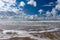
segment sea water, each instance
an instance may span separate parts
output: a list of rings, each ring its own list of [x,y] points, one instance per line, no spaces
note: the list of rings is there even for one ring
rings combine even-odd
[[[28,37],[39,40],[51,40],[48,38],[40,38],[32,35],[31,33],[38,33],[51,32],[60,32],[59,30],[60,30],[59,24],[60,22],[44,22],[40,21],[42,22],[38,21],[40,22],[36,21],[38,22],[34,21],[36,22],[32,21],[28,22],[29,21],[23,22],[24,21],[19,22],[13,21],[15,22],[9,21],[1,21],[0,24],[0,38],[1,40],[4,39],[8,39],[12,37]]]

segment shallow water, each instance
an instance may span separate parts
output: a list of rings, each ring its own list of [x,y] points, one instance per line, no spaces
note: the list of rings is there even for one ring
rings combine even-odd
[[[28,31],[23,31],[11,30],[4,30],[4,31],[0,33],[0,40],[27,40],[25,39],[30,40],[60,40],[60,32],[47,32],[37,33],[39,32],[35,33],[28,33]]]
[[[14,40],[18,39],[16,40],[25,40],[23,39],[30,40],[28,39],[33,40],[60,40],[60,34],[59,36],[60,32],[60,22],[13,22],[5,21],[1,21],[0,24],[0,40]],[[16,39],[15,39],[15,38],[16,38]]]

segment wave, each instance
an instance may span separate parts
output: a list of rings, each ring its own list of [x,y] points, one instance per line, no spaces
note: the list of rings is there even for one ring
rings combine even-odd
[[[33,39],[41,40],[45,40],[45,38],[40,38],[32,35],[31,33],[44,33],[48,32],[46,33],[50,32],[54,32],[59,31],[59,28],[53,28],[55,29],[48,30],[36,31],[30,31],[18,30],[2,30],[0,33],[0,39],[8,39],[16,37],[29,37]],[[48,40],[47,38],[46,40]]]

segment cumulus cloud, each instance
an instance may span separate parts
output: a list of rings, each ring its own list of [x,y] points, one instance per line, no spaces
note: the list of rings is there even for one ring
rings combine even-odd
[[[20,21],[26,20],[30,20],[31,19],[32,20],[34,15],[28,15],[24,13],[24,10],[19,9],[16,7],[12,7],[10,6],[15,6],[16,2],[15,0],[0,0],[0,4],[1,2],[0,7],[0,13],[4,14],[2,15],[0,15],[0,19],[3,20],[1,19],[10,20],[22,20]],[[25,5],[25,4],[22,0],[20,3],[20,6],[24,7]],[[10,13],[11,11],[13,14],[17,13],[15,14],[20,14],[18,15],[8,16]]]
[[[49,11],[47,11],[46,14],[47,17],[51,16],[51,12]]]
[[[36,1],[32,0],[28,1],[27,4],[33,5],[35,8],[37,5]]]
[[[55,8],[53,8],[51,12],[46,11],[48,12],[45,13],[49,15],[52,14],[54,18],[55,17],[57,16],[57,12],[59,11],[56,10],[60,10],[60,0],[57,0],[57,6],[56,4]],[[49,3],[52,4],[54,3]]]
[[[58,3],[60,3],[60,0],[57,0]]]
[[[54,18],[56,16],[57,12],[55,8],[53,8],[51,12]]]
[[[2,13],[3,15],[0,14],[0,20],[1,18],[6,19],[14,19],[16,17],[15,14],[16,13],[17,14],[21,14],[20,16],[16,16],[18,17],[22,16],[21,15],[24,16],[23,13],[24,13],[21,9],[23,8],[19,9],[16,7],[12,7],[10,6],[15,6],[16,2],[16,0],[0,0],[0,13]],[[10,13],[11,12],[15,15],[11,16],[8,16]],[[11,13],[11,15],[12,15],[12,14]]]
[[[40,10],[37,11],[41,14],[43,11],[41,8]]]
[[[22,7],[26,6],[25,5],[25,4],[22,0],[19,5]]]
[[[33,20],[37,19],[38,20],[39,18],[40,21],[41,16],[40,18],[37,16],[39,15],[28,15],[23,12],[24,11],[19,11],[21,10],[16,7],[12,7],[10,6],[15,6],[16,2],[16,0],[0,0],[0,11],[11,11],[17,14],[18,14],[20,15],[10,16],[6,16],[7,17],[6,18],[11,19],[13,19],[13,20],[17,18],[19,18],[16,20],[31,20],[29,19]],[[47,18],[48,17],[52,14],[54,18],[56,15],[57,11],[55,10],[60,10],[60,0],[58,0],[57,3],[56,7],[52,9],[51,13],[50,11],[47,11],[46,14]],[[29,0],[27,3],[27,4],[32,5],[35,7],[37,6],[37,5],[36,1],[32,0]],[[24,7],[25,5],[25,4],[22,0],[19,5],[19,6]],[[45,12],[41,9],[37,11],[41,14],[43,13],[41,12]],[[51,4],[52,4],[54,3],[50,3],[49,5],[44,5],[47,6],[51,6]],[[0,16],[2,18],[4,18],[6,17],[5,16]]]
[[[54,18],[58,16],[57,12],[58,13],[59,10],[60,12],[60,0],[57,0],[57,5],[53,8],[52,9],[51,13],[50,11],[46,11],[46,14],[45,15],[49,18],[50,15],[53,19]],[[51,2],[50,3],[46,5],[42,5],[45,6],[54,6],[54,4],[55,3]],[[41,9],[37,11],[40,12],[40,15],[43,11]]]
[[[60,10],[60,4],[57,4],[55,8],[58,10]]]
[[[20,15],[8,16],[9,15],[1,16],[0,17],[1,18],[2,18],[10,20],[33,20],[33,18],[37,16],[33,15],[28,15],[24,13],[24,10],[20,9],[19,9],[16,7],[12,7],[10,6],[15,6],[16,2],[16,0],[0,0],[0,4],[1,2],[0,7],[0,12],[2,13],[3,10],[5,12],[3,13],[9,14],[8,10],[9,11]],[[32,0],[27,3],[34,6],[36,6],[36,2],[33,0],[32,2]],[[24,1],[21,1],[19,5],[19,7],[24,7],[25,5]],[[32,3],[33,4],[30,3],[31,1]]]
[[[52,17],[56,17],[57,11],[54,7],[51,12],[49,11],[44,11],[41,9],[37,11],[41,14],[44,12],[46,12],[44,15],[48,17],[48,18],[51,17],[52,14]]]
[[[1,0],[5,3],[8,3],[10,5],[15,5],[16,4],[16,0]]]
[[[54,19],[52,18],[56,19],[58,18],[56,18],[57,16],[58,11],[56,10],[59,10],[60,12],[60,0],[57,0],[57,5],[53,8],[52,9],[51,13],[50,11],[46,11],[46,13],[44,14],[46,15],[48,19]],[[53,2],[51,2],[47,5],[43,5],[46,6],[54,6]],[[37,11],[41,14],[43,12],[45,12],[45,11],[44,11],[41,9]],[[37,18],[39,20],[44,19],[44,17],[34,17]]]
[[[52,17],[56,17],[58,11],[56,10],[60,10],[60,0],[57,0],[57,5],[55,6],[56,7],[52,9],[51,14],[54,16]]]
[[[25,19],[30,21],[33,20],[38,20],[38,15],[36,14],[34,15],[29,15],[25,16]]]
[[[14,8],[10,7],[13,5],[14,6],[16,4],[16,0],[0,0],[0,11],[9,11]]]
[[[4,7],[4,4],[1,0],[0,2],[0,9],[3,5]]]
[[[50,11],[46,11],[46,15],[47,17],[51,17],[52,14],[52,18],[55,18],[57,14],[57,11],[54,7],[50,13]]]
[[[55,8],[55,9],[60,10],[60,0],[57,0],[57,4]]]
[[[17,13],[18,13],[18,11],[24,10],[21,8],[18,9],[17,7],[11,7],[16,5],[16,0],[0,0],[0,11],[11,11]],[[22,4],[21,6],[25,5],[24,4],[22,1],[21,5]]]

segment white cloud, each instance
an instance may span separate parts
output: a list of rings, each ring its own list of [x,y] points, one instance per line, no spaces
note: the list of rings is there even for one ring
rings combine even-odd
[[[0,18],[5,18],[9,20],[13,19],[14,20],[15,19],[18,17],[17,21],[18,20],[23,20],[21,21],[26,20],[30,20],[31,18],[31,20],[39,18],[36,16],[38,15],[28,15],[23,12],[25,11],[20,11],[20,9],[15,8],[17,7],[10,7],[13,5],[14,6],[16,4],[16,0],[0,0],[0,4],[1,2],[0,7],[0,12],[3,11],[4,11],[5,14],[5,11],[7,15],[8,11],[13,12],[17,14],[21,14],[17,16],[18,15],[14,16],[6,16],[8,15],[4,16],[0,16]],[[36,2],[33,0],[34,1],[31,0],[32,4],[30,4],[30,0],[28,3],[31,5],[36,6]],[[20,3],[20,6],[24,7],[25,5],[25,4],[22,0]],[[39,11],[42,12],[42,10]],[[16,18],[15,18],[15,17],[16,17]]]
[[[54,7],[50,13],[50,11],[46,11],[46,14],[44,14],[48,17],[52,15],[53,15],[53,18],[57,17],[58,10],[57,12],[58,9],[60,12],[60,0],[57,0],[57,6],[56,4],[55,9]],[[41,9],[37,11],[41,13],[40,14],[44,11]],[[53,3],[49,3],[49,5],[43,5],[46,6],[53,6],[50,4],[54,4]]]
[[[18,9],[17,7],[12,7],[10,6],[15,6],[16,2],[16,0],[0,0],[0,11],[10,11],[15,13],[18,14],[19,9],[21,12],[22,8]]]
[[[45,6],[54,6],[52,5],[42,5]]]
[[[35,8],[37,5],[36,1],[32,0],[28,1],[27,4],[33,5]]]
[[[58,11],[56,10],[60,10],[60,0],[57,0],[57,6],[56,4],[55,8],[52,9],[51,14],[54,16],[52,17],[56,17]],[[50,4],[52,4],[51,2]]]
[[[10,5],[15,5],[16,4],[16,0],[1,0],[4,2],[9,4]]]
[[[60,0],[57,0],[57,4],[55,8],[55,9],[60,10]]]
[[[0,8],[4,6],[4,4],[1,0],[0,3]]]
[[[55,9],[60,10],[60,4],[57,4],[55,8]]]
[[[16,0],[0,0],[0,12],[3,12],[1,11],[5,12],[6,16],[0,16],[0,18],[4,18],[4,19],[8,18],[9,19],[13,19],[14,15],[13,17],[9,16],[6,15],[10,13],[8,11],[18,14],[18,13],[21,14],[21,10],[16,7],[12,7],[10,6],[15,6],[16,2]],[[23,14],[24,12],[22,10],[22,15],[25,16]]]
[[[52,15],[52,19],[54,17],[55,19],[57,12],[55,8],[53,8],[51,12],[49,11],[46,12],[46,16],[48,17]]]
[[[55,3],[51,2],[45,5],[42,6],[54,6],[54,4]]]
[[[57,0],[58,3],[60,3],[60,0]]]
[[[32,19],[33,19],[33,15],[26,15],[26,19],[29,19],[27,20]]]
[[[55,4],[52,2],[48,3],[51,4]]]
[[[18,14],[18,11],[20,11],[16,8],[12,8],[14,9],[10,9],[17,14]]]
[[[33,19],[33,15],[32,14],[29,18],[29,19]]]
[[[54,18],[56,16],[57,12],[55,8],[53,8],[51,12]]]
[[[2,0],[5,2],[9,2],[11,0]]]
[[[34,15],[27,15],[23,17],[27,20],[31,20],[29,21],[34,20],[38,20],[38,15],[36,14]]]
[[[57,6],[56,4],[55,8],[53,8],[51,12],[47,12],[45,13],[49,15],[52,14],[54,18],[55,16],[56,18],[57,10],[60,10],[60,0],[57,0]],[[52,4],[54,3],[49,3]]]
[[[24,7],[25,5],[25,4],[22,0],[20,3],[20,6]]]
[[[51,16],[51,12],[49,11],[47,11],[46,14],[47,17]]]
[[[7,3],[15,4],[16,2],[16,0],[1,0]]]
[[[41,8],[40,10],[37,11],[41,14],[43,11]]]
[[[0,2],[1,4],[0,4],[0,11],[2,13],[2,11],[5,12],[3,14],[6,13],[6,14],[9,14],[9,12],[8,11],[13,12],[13,13],[19,14],[18,16],[16,15],[15,16],[7,16],[7,15],[6,16],[0,16],[0,19],[3,18],[8,20],[11,20],[12,19],[12,20],[15,20],[16,19],[16,20],[21,20],[22,21],[22,20],[30,20],[30,19],[33,19],[33,17],[34,15],[31,15],[30,16],[24,13],[25,12],[19,9],[17,7],[11,7],[13,5],[13,6],[16,4],[15,0],[0,0]],[[20,6],[24,7],[25,6],[25,3],[23,1],[20,2]],[[18,18],[18,19],[16,19],[16,18]],[[17,17],[15,18],[15,17]]]
[[[0,11],[9,11],[14,8],[10,7],[13,5],[14,6],[16,4],[16,0],[0,0]]]

